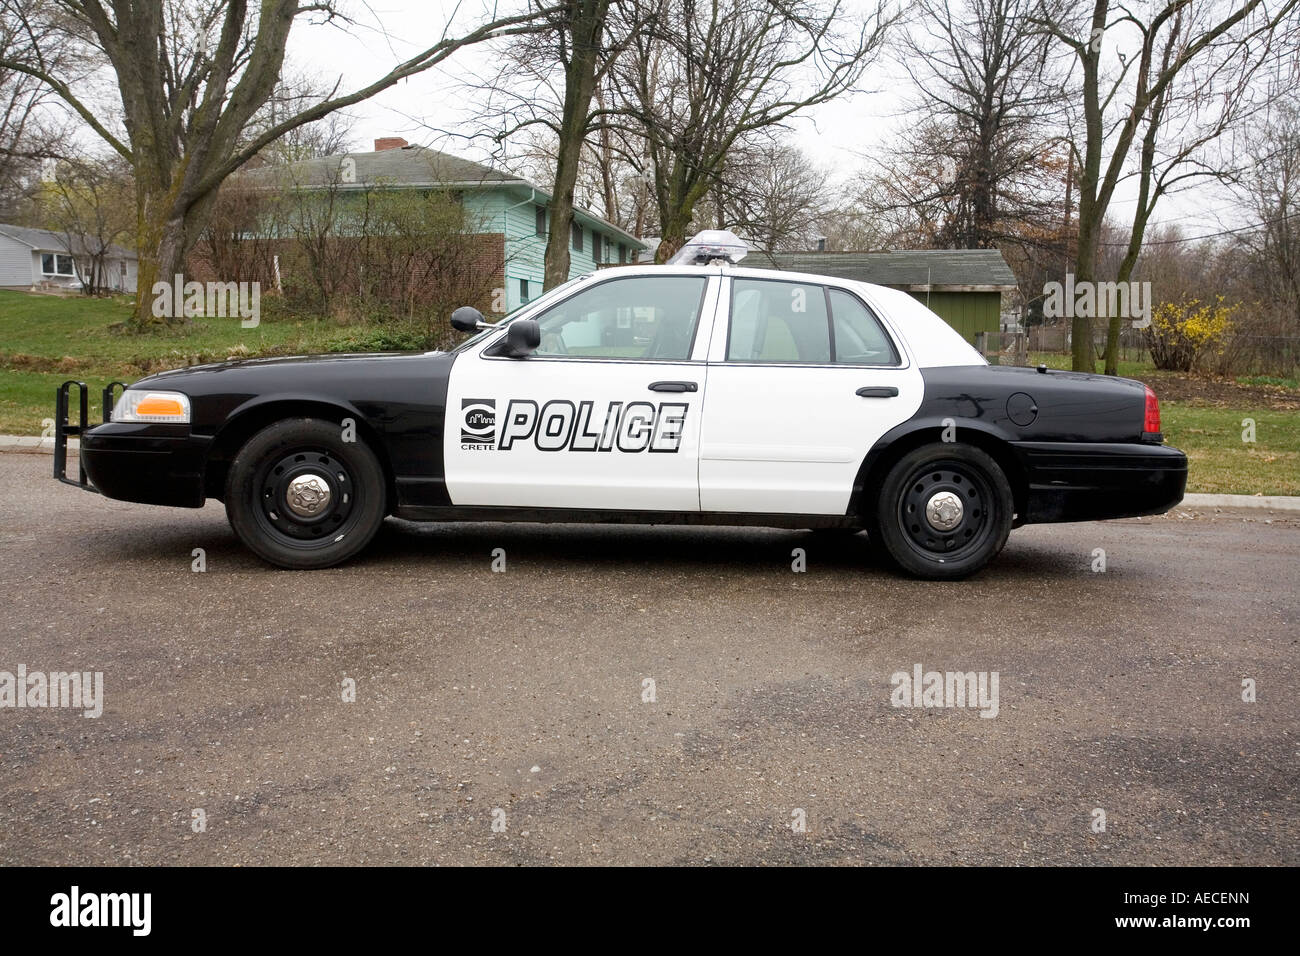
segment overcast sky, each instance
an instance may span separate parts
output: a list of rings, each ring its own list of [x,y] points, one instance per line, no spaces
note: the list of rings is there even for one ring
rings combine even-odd
[[[290,36],[290,68],[306,72],[329,84],[342,77],[343,89],[352,89],[378,78],[397,62],[430,46],[443,30],[455,5],[441,0],[343,0],[357,22],[347,27],[299,24]],[[461,136],[436,134],[435,129],[447,129],[464,134],[475,130],[473,112],[461,84],[466,76],[491,70],[491,45],[459,51],[440,67],[410,79],[348,112],[356,119],[354,134],[359,148],[366,148],[378,136],[395,135],[474,159],[487,158],[483,148]],[[884,58],[862,82],[868,89],[809,111],[792,123],[791,135],[810,158],[827,169],[834,181],[845,180],[862,166],[862,156],[876,156],[889,143],[892,130],[905,121],[907,84]],[[1176,223],[1189,235],[1211,233],[1238,223],[1230,218],[1230,198],[1221,189],[1205,187],[1163,200],[1156,219]],[[492,5],[484,0],[464,0],[454,18],[461,34],[490,15]],[[1135,190],[1124,184],[1111,205],[1112,219],[1127,220],[1134,205]]]

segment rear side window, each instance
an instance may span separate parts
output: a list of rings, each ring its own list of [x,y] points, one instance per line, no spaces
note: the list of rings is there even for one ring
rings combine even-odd
[[[727,360],[741,362],[808,363],[829,363],[831,359],[830,329],[824,288],[818,285],[765,280],[738,279],[733,282],[727,353]]]
[[[899,357],[896,349],[877,319],[864,304],[851,294],[832,288],[828,293],[833,321],[835,363],[840,364],[865,365],[899,365]]]

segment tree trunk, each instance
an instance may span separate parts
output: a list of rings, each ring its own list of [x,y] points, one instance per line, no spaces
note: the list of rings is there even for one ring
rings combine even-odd
[[[563,192],[557,186],[549,206],[550,219],[544,266],[544,290],[548,290],[567,281],[570,268],[569,237],[573,219],[573,191]],[[560,173],[557,168],[557,181]]]
[[[1092,216],[1084,214],[1085,201],[1081,194],[1081,212],[1079,220],[1078,247],[1075,265],[1075,286],[1094,280],[1099,234],[1099,225]],[[1072,360],[1071,367],[1073,371],[1095,372],[1095,364],[1093,338],[1093,323],[1091,314],[1077,314],[1080,310],[1073,308],[1076,313],[1071,321],[1072,349]]]
[[[1128,246],[1117,275],[1117,282],[1122,285],[1130,280],[1141,250],[1147,217],[1144,210],[1148,209],[1145,182],[1135,215],[1135,221]],[[1119,315],[1109,316],[1104,367],[1104,374],[1114,376],[1118,374],[1118,363],[1119,343],[1124,317]]]
[[[132,324],[138,331],[168,322],[168,316],[154,316],[153,305],[158,295],[154,286],[160,282],[167,283],[169,290],[183,269],[184,258],[187,253],[184,218],[169,190],[148,187],[142,184],[138,193],[139,254],[135,311]],[[171,322],[185,317],[172,315]]]
[[[571,0],[568,11],[571,49],[569,62],[565,65],[565,89],[556,163],[556,175],[550,207],[550,218],[544,268],[544,290],[548,290],[568,280],[570,268],[569,240],[573,220],[574,196],[581,155],[590,123],[590,110],[606,17],[610,0]]]
[[[655,252],[655,264],[664,264],[683,247],[687,238],[685,234],[692,217],[691,213],[673,215],[663,222],[661,233],[661,241]]]

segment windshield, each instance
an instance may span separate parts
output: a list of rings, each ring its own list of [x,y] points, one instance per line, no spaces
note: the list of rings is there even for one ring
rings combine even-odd
[[[513,313],[491,327],[480,331],[453,348],[451,352],[458,352],[467,349],[502,328],[509,323],[540,306],[558,297],[563,293],[589,278],[589,274],[571,279],[545,292],[541,295],[516,309]]]

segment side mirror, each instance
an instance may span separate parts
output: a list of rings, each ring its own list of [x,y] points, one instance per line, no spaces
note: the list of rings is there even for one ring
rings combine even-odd
[[[464,306],[453,311],[450,318],[450,323],[456,330],[464,332],[473,332],[488,327],[481,312],[470,306]]]
[[[513,358],[524,358],[538,348],[541,342],[540,328],[537,322],[533,320],[521,319],[511,323],[507,327],[505,339],[500,349],[500,354]]]

